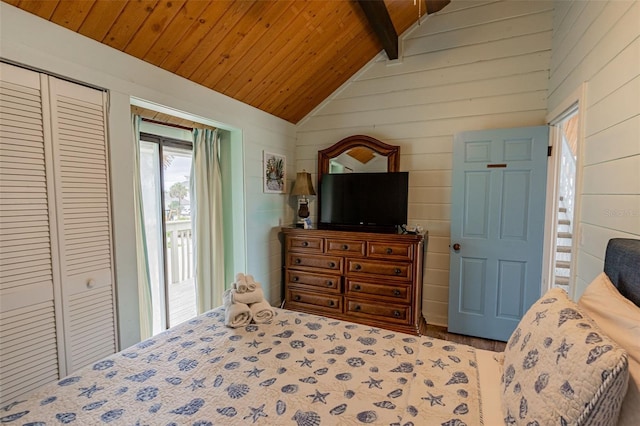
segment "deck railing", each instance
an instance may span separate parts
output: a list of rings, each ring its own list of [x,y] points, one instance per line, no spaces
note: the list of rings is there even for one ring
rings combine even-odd
[[[167,221],[166,226],[167,238],[168,272],[171,284],[175,283],[179,283],[193,278],[193,245],[191,225],[191,220],[179,220],[175,221]]]

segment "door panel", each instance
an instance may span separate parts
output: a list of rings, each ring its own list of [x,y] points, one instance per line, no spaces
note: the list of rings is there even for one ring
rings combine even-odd
[[[449,328],[450,332],[506,341],[526,310],[540,296],[548,134],[548,127],[487,130],[467,132],[457,134],[454,142],[450,274]]]

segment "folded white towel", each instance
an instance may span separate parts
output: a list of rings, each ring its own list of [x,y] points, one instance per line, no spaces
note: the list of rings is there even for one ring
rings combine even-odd
[[[237,274],[236,275],[236,280],[233,284],[233,289],[235,289],[237,293],[241,294],[246,292],[249,291],[247,281],[245,276],[243,273],[239,273]]]
[[[234,303],[243,303],[248,305],[250,304],[259,302],[264,299],[264,295],[263,291],[260,287],[256,287],[254,291],[250,292],[240,293],[236,290],[231,290]]]
[[[259,324],[268,322],[272,320],[275,316],[275,312],[271,305],[267,301],[263,299],[262,301],[249,305],[254,322]]]
[[[245,275],[245,277],[247,285],[247,291],[250,292],[255,290],[256,288],[261,287],[260,283],[256,282],[253,276],[254,275],[247,274],[249,275]]]
[[[225,308],[225,325],[232,328],[236,328],[246,326],[251,322],[252,318],[251,310],[247,304],[234,302],[234,292],[230,289],[223,292],[223,304]]]

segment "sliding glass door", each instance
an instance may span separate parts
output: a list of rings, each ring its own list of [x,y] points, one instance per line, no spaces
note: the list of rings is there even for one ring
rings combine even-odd
[[[143,198],[145,231],[147,247],[147,256],[151,282],[153,322],[153,335],[191,318],[196,315],[196,296],[193,271],[193,245],[190,202],[190,178],[192,158],[192,146],[189,142],[143,133],[141,137],[140,152],[140,168]]]

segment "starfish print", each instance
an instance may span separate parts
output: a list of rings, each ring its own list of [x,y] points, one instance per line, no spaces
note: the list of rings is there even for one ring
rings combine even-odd
[[[364,331],[370,332],[368,333],[370,334],[380,334],[380,329],[376,328],[371,328],[369,329]]]
[[[243,420],[245,420],[249,418],[251,418],[254,424],[260,417],[265,417],[269,416],[267,414],[263,412],[265,405],[266,404],[262,404],[261,406],[256,408],[250,407],[251,413],[243,418]]]
[[[423,397],[420,399],[425,400],[430,402],[430,406],[439,405],[443,406],[445,405],[442,401],[443,395],[435,396],[430,393],[431,392],[426,392],[430,395],[427,397]]]
[[[248,373],[248,377],[254,376],[259,378],[259,375],[265,370],[263,369],[258,369],[258,368],[254,366],[255,367],[251,370],[245,371],[243,372]]]
[[[312,403],[319,402],[326,404],[326,398],[329,394],[329,392],[325,393],[322,393],[317,390],[316,389],[316,393],[311,395],[307,395],[307,397],[313,398]]]
[[[212,325],[210,325],[206,327],[206,330],[209,331],[216,331],[219,327],[218,325],[214,324]]]
[[[366,383],[370,386],[367,387],[370,389],[373,387],[380,389],[381,389],[380,383],[384,380],[382,379],[378,380],[374,379],[370,376],[368,381],[361,382],[362,384]]]
[[[204,382],[206,378],[202,378],[204,379],[192,379],[192,384],[187,386],[188,387],[189,387],[194,391],[199,388],[205,388]]]
[[[388,350],[384,349],[385,353],[384,356],[389,356],[392,358],[394,358],[396,356],[400,355],[395,349],[395,348],[390,349],[392,350]]]
[[[428,359],[433,362],[432,368],[438,367],[444,370],[445,367],[450,365],[445,363],[444,363],[439,357],[438,360],[434,360]]]
[[[558,353],[556,361],[557,364],[558,362],[561,357],[566,359],[567,358],[567,354],[570,349],[573,345],[574,344],[567,344],[566,342],[566,338],[563,338],[561,345],[553,352]]]
[[[329,340],[331,342],[338,339],[335,333],[331,334],[327,334],[324,340]]]
[[[259,344],[263,343],[261,342],[257,342],[255,339],[251,342],[247,342],[248,347],[252,347],[257,348]]]
[[[532,322],[532,323],[536,323],[536,325],[539,325],[540,321],[547,316],[546,315],[547,310],[543,310],[545,311],[536,312],[535,317],[535,318]]]
[[[102,387],[97,387],[97,384],[94,383],[91,387],[83,388],[82,387],[79,389],[83,391],[77,396],[86,396],[87,398],[91,398],[95,392],[105,389]]]
[[[201,348],[200,351],[203,354],[208,355],[215,350],[213,348],[207,347],[205,348]]]
[[[279,321],[278,321],[277,325],[280,326],[284,326],[282,327],[289,325],[289,321],[287,320],[281,320]]]
[[[301,363],[301,367],[306,366],[312,368],[312,363],[316,360],[310,360],[305,357],[304,356],[304,360],[298,360],[295,362],[300,363]]]

